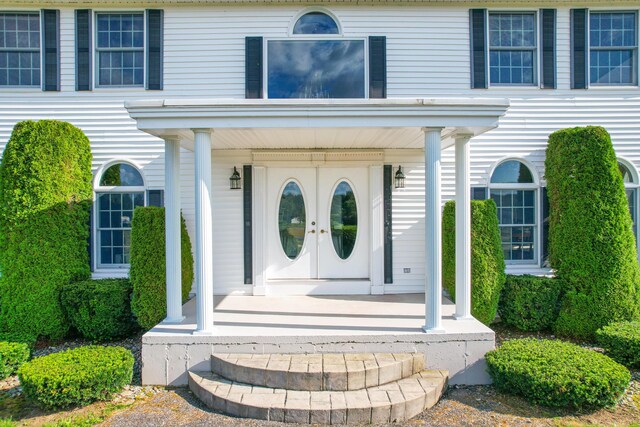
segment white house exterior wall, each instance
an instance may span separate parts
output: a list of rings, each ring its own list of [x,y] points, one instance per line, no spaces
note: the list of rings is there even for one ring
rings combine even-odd
[[[529,160],[540,178],[544,176],[544,151],[548,134],[560,128],[582,125],[602,125],[611,133],[617,153],[640,169],[640,88],[600,88],[570,90],[570,42],[569,7],[557,8],[557,90],[546,90],[529,87],[499,87],[482,90],[470,89],[469,7],[424,5],[413,6],[332,6],[327,8],[339,21],[345,37],[364,37],[384,34],[387,38],[387,97],[392,98],[435,98],[442,97],[509,98],[512,105],[497,129],[471,140],[471,184],[486,186],[489,172],[501,158],[514,157]],[[163,142],[138,130],[122,105],[124,100],[171,98],[244,98],[245,71],[244,36],[287,37],[294,19],[304,10],[304,6],[164,6],[164,91],[101,88],[88,92],[76,92],[75,82],[74,8],[60,9],[61,60],[61,92],[43,92],[38,89],[0,89],[0,151],[4,146],[16,121],[28,119],[56,119],[68,121],[83,129],[91,141],[94,159],[94,170],[113,159],[126,159],[141,167],[148,189],[161,189],[164,185]],[[387,292],[422,291],[424,280],[424,170],[421,152],[391,150],[385,152],[385,163],[404,166],[407,174],[407,188],[393,193],[394,267],[394,284],[386,287]],[[218,153],[213,150],[214,281],[229,286],[216,288],[217,293],[246,292],[251,287],[243,285],[242,260],[242,194],[227,189],[231,167],[251,163],[250,152]],[[192,235],[194,212],[193,153],[184,149],[181,157],[182,209]],[[443,151],[443,201],[454,196],[453,147]],[[144,6],[121,9],[101,6],[93,11],[144,10]],[[534,4],[527,9],[502,7],[497,10],[536,10],[540,7]],[[29,10],[22,7],[2,6],[0,10]]]

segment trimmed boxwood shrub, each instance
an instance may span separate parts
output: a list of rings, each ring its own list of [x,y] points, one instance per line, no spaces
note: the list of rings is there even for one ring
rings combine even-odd
[[[528,338],[505,342],[500,348],[485,354],[489,372],[497,388],[504,392],[522,395],[533,403],[557,407],[596,408],[614,405],[629,385],[631,377],[628,369],[606,356],[591,350],[585,349],[573,344],[557,340],[539,340]]]
[[[30,350],[28,345],[24,343],[0,341],[0,380],[4,379],[16,372],[21,365],[28,361],[30,354]]]
[[[562,284],[558,279],[528,275],[507,275],[506,281],[501,294],[498,310],[501,320],[506,324],[523,331],[538,331],[551,328],[557,318],[560,306],[560,299]]]
[[[606,354],[618,362],[629,367],[640,367],[640,321],[632,322],[620,322],[607,325],[596,332],[597,340],[600,345],[605,349]]]
[[[130,351],[120,347],[85,346],[36,358],[26,363],[19,369],[18,374],[25,396],[34,401],[40,406],[46,408],[60,408],[75,405],[84,405],[96,400],[108,400],[113,393],[120,391],[123,387],[131,382],[133,372],[134,358]]]
[[[85,338],[92,340],[109,340],[125,336],[130,333],[135,325],[130,304],[132,289],[129,279],[104,279],[100,280],[90,280],[63,285],[61,298],[63,308],[71,325],[77,329]]]
[[[166,289],[165,220],[164,208],[154,207],[137,207],[134,212],[132,223],[131,242],[131,258],[130,277],[133,288],[133,293],[131,306],[138,323],[143,329],[150,329],[166,317]],[[191,244],[184,220],[181,216],[182,303],[187,300],[191,289],[194,276],[194,263]]]
[[[640,304],[640,274],[631,219],[623,182],[609,134],[601,127],[587,127],[560,130],[550,135],[546,155],[546,176],[550,207],[549,258],[558,278],[565,284],[567,292],[554,328],[556,333],[585,339],[594,339],[595,331],[612,322],[638,319]]]
[[[22,343],[27,344],[30,350],[34,350],[37,339],[34,335],[17,333],[9,332],[0,332],[0,341],[9,342]]]
[[[482,322],[488,325],[495,319],[500,293],[505,280],[505,265],[497,216],[497,209],[494,200],[472,200],[471,205],[471,258],[472,315]],[[448,201],[445,205],[443,213],[443,237],[442,241],[443,261],[443,286],[448,292],[451,297],[455,302],[455,201]]]
[[[20,122],[15,126],[4,151],[0,165],[0,267],[2,274],[0,285],[0,330],[59,339],[66,334],[68,327],[60,302],[60,289],[66,283],[84,279],[90,276],[88,257],[89,215],[93,193],[92,185],[91,154],[89,141],[82,131],[68,123],[49,120]]]

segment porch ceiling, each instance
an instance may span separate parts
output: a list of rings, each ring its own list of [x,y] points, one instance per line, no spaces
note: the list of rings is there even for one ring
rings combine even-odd
[[[162,138],[180,137],[185,147],[191,149],[193,142],[193,129],[214,129],[212,149],[342,149],[423,148],[424,142],[423,127],[443,127],[443,148],[451,145],[456,134],[478,135],[496,127],[499,119],[506,111],[509,105],[508,100],[456,99],[397,99],[375,100],[298,100],[294,101],[264,100],[136,100],[125,104],[130,116],[137,121],[138,128],[148,133]]]

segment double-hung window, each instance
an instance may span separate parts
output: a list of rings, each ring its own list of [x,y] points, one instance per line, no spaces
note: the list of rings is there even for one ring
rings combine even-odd
[[[491,85],[535,85],[537,80],[537,44],[536,15],[532,12],[490,12],[489,17],[489,68]]]
[[[0,87],[41,87],[41,59],[40,46],[41,42],[40,29],[40,13],[0,13]]]
[[[591,85],[638,85],[637,71],[638,67],[638,51],[637,12],[598,12],[590,11],[589,18],[590,66],[589,67]]]
[[[145,57],[144,13],[96,13],[96,78],[98,87],[121,87],[144,86]]]

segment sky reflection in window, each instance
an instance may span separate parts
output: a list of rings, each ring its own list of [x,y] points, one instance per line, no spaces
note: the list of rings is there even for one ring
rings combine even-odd
[[[268,98],[364,98],[365,94],[364,40],[316,40],[312,41],[300,40],[283,40],[281,41],[268,41]]]

